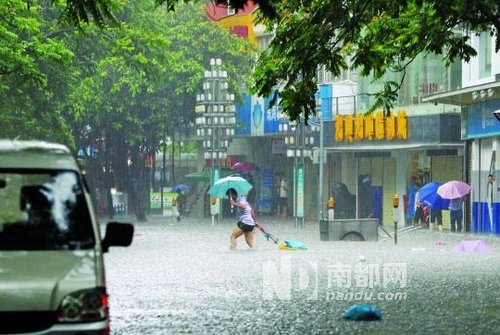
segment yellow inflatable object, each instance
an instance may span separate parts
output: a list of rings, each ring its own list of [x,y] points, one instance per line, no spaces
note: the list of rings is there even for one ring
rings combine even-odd
[[[278,244],[279,249],[284,250],[290,251],[295,250],[307,250],[307,245],[301,242],[290,240],[285,240],[285,241]]]
[[[292,251],[294,250],[298,250],[293,248],[292,248],[288,246],[284,243],[279,243],[278,245],[279,249],[284,250]]]

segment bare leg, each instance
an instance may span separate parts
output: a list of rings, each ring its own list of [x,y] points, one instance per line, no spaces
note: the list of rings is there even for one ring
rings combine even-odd
[[[244,233],[241,229],[236,227],[233,231],[230,237],[230,246],[232,250],[235,250],[237,245],[236,240],[239,237]]]
[[[253,246],[254,232],[252,231],[248,232],[244,232],[244,234],[246,242],[251,249],[253,249]]]

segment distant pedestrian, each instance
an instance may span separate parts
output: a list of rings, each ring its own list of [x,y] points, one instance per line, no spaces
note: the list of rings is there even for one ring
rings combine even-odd
[[[186,191],[179,191],[176,199],[177,211],[177,221],[179,222],[181,219],[185,214],[186,205],[187,199],[187,194],[184,192]]]
[[[439,230],[442,231],[442,210],[438,209],[431,209],[431,214],[430,221],[433,226],[436,222]]]
[[[427,218],[426,211],[427,209],[425,205],[419,201],[417,201],[417,205],[415,211],[415,213],[413,219],[413,225],[416,227],[424,227],[426,224]]]
[[[231,188],[227,192],[231,207],[235,206],[238,210],[239,219],[237,223],[237,227],[235,227],[230,237],[230,244],[231,250],[235,250],[237,246],[237,242],[236,239],[241,236],[244,235],[246,243],[247,243],[250,249],[253,249],[253,243],[255,223],[255,214],[252,208],[244,196],[238,196],[237,191]]]
[[[462,230],[463,207],[463,198],[454,198],[456,199],[451,199],[449,207],[450,211],[451,232],[456,232],[460,233]]]
[[[487,202],[488,212],[490,227],[490,232],[494,232],[494,221],[493,210],[493,206],[495,199],[495,179],[493,175],[494,174],[489,174],[487,178],[487,197],[486,195]]]
[[[285,177],[283,173],[279,173],[278,186],[278,204],[277,215],[286,216],[287,216],[287,196],[288,186]]]

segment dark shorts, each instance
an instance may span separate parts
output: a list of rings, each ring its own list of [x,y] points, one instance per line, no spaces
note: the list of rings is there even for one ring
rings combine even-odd
[[[236,224],[238,225],[236,226],[244,232],[251,232],[253,231],[254,227],[253,225],[249,225],[244,223],[240,221]]]

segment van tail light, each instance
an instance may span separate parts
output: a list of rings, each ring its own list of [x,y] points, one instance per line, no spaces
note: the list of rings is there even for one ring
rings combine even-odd
[[[62,300],[58,310],[58,322],[88,322],[99,321],[108,318],[108,297],[104,288],[96,288],[94,289],[81,290],[70,293],[62,299]]]

